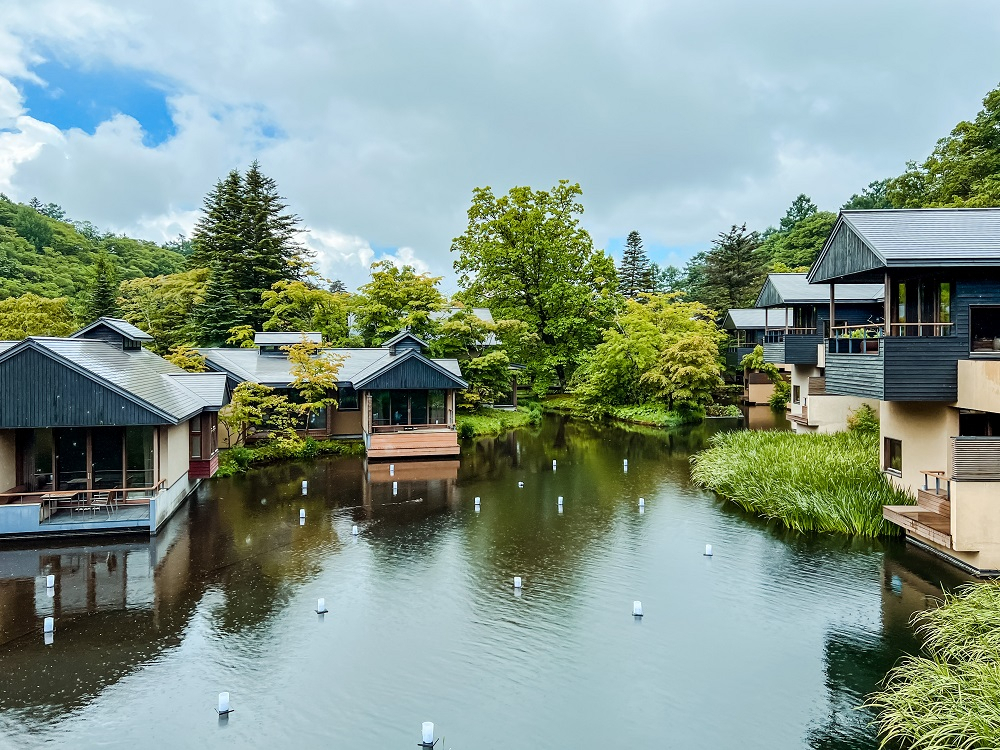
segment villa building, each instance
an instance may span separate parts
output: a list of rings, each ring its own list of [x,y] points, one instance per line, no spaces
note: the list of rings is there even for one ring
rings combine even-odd
[[[122,320],[104,317],[67,338],[30,337],[18,342],[0,342],[0,502],[0,536],[64,535],[129,531],[155,534],[202,479],[213,475],[218,467],[217,414],[226,401],[226,376],[212,373],[189,374],[141,346],[152,337]]]
[[[768,275],[755,304],[765,312],[764,350],[765,360],[791,372],[790,419],[796,431],[815,432],[832,432],[845,429],[849,413],[866,403],[877,409],[878,402],[853,395],[833,394],[826,389],[824,341],[832,336],[837,337],[863,326],[879,325],[884,312],[882,286],[877,284],[847,284],[836,287],[836,318],[831,304],[833,287],[825,284],[810,284],[805,273],[773,273]]]
[[[722,326],[729,336],[725,360],[727,369],[740,369],[743,358],[754,351],[758,345],[763,346],[765,335],[768,310],[759,308],[729,309],[723,320]],[[748,372],[744,378],[741,371],[739,377],[743,378],[743,402],[749,405],[758,405],[767,404],[774,391],[774,385],[768,375],[758,372]],[[785,310],[770,311],[780,320]],[[786,378],[789,374],[784,370],[783,374]]]
[[[459,455],[456,427],[456,395],[467,387],[457,360],[427,357],[427,343],[405,331],[379,347],[361,348],[325,348],[317,356],[341,358],[342,364],[338,373],[337,408],[318,410],[310,415],[309,423],[302,425],[301,433],[318,438],[360,438],[364,440],[369,459]],[[294,398],[292,366],[285,349],[307,338],[318,343],[321,335],[314,333],[290,332],[286,333],[256,333],[255,348],[216,348],[199,350],[211,370],[225,375],[231,388],[248,381],[269,386]],[[227,446],[230,436],[222,435],[223,444]]]
[[[885,507],[884,517],[904,528],[909,539],[978,574],[1000,574],[1000,209],[924,209],[902,210],[842,211],[809,276],[810,282],[835,288],[839,300],[843,284],[878,283],[884,288],[884,322],[852,327],[839,325],[843,316],[839,302],[831,302],[829,317],[839,323],[825,347],[826,393],[873,400],[879,402],[882,466],[890,481],[916,495],[919,505]]]

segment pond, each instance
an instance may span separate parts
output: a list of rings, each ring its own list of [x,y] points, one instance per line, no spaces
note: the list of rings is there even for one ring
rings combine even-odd
[[[362,459],[338,458],[272,466],[240,478],[208,481],[156,538],[0,547],[0,747],[269,747],[413,748],[420,740],[421,721],[434,721],[444,749],[612,747],[875,748],[869,715],[855,709],[900,655],[916,647],[907,619],[962,576],[930,556],[899,541],[862,541],[784,533],[690,484],[688,459],[715,430],[733,427],[726,419],[674,432],[597,426],[549,417],[540,426],[466,444],[460,460],[368,465]],[[235,712],[222,721],[215,714],[217,693],[229,690]],[[55,616],[54,643],[43,644],[42,620]],[[53,597],[44,588],[48,573],[58,576]],[[633,600],[641,600],[645,617],[632,618]],[[330,612],[314,612],[321,596]]]

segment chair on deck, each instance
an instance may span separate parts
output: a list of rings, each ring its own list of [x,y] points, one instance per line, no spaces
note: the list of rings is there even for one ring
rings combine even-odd
[[[86,508],[92,510],[96,513],[98,509],[103,508],[107,510],[109,519],[111,518],[112,510],[117,510],[117,503],[112,497],[111,491],[104,491],[92,493],[91,504]]]

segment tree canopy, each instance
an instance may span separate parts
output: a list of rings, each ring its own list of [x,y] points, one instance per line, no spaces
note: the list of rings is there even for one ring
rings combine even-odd
[[[650,262],[644,249],[641,237],[637,231],[633,230],[628,235],[623,253],[623,258],[618,270],[619,290],[624,297],[631,299],[638,299],[643,293],[653,293],[656,281],[655,268]]]
[[[378,346],[405,329],[422,338],[428,337],[435,326],[434,316],[446,308],[446,300],[437,288],[442,278],[419,273],[410,265],[398,267],[388,259],[371,264],[371,280],[361,287],[352,307],[358,331],[366,346]]]

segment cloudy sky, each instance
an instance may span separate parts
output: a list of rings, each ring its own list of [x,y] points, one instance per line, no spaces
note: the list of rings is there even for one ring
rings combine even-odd
[[[445,291],[454,291],[449,242],[463,231],[472,188],[547,187],[564,177],[583,185],[586,225],[599,245],[618,255],[626,233],[637,228],[656,261],[679,264],[731,224],[772,225],[801,191],[832,211],[871,180],[900,173],[907,159],[922,159],[957,121],[975,116],[984,95],[1000,81],[1000,4],[993,0],[842,0],[838,2],[746,0],[396,0],[170,0],[0,0],[0,191],[21,202],[34,197],[61,204],[71,217],[158,241],[191,231],[204,193],[226,172],[258,158],[310,230],[307,238],[323,274],[355,286],[365,280],[369,261],[387,256],[445,276]]]

